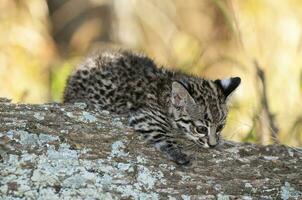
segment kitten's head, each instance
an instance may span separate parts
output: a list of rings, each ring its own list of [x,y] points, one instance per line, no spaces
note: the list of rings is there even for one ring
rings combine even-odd
[[[174,120],[178,128],[191,140],[200,146],[207,148],[216,146],[219,142],[220,134],[225,125],[228,111],[226,103],[229,95],[238,87],[241,81],[242,80],[238,77],[221,80],[211,81],[207,80],[203,80],[196,78],[192,78],[185,80],[172,82],[171,103],[171,110],[173,114]]]

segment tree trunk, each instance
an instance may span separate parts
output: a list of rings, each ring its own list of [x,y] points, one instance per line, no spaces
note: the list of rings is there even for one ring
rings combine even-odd
[[[0,199],[13,199],[18,197],[28,199],[170,199],[302,199],[302,157],[301,150],[287,147],[281,145],[263,146],[223,141],[220,146],[214,149],[192,149],[193,162],[191,166],[183,167],[175,165],[152,147],[144,144],[137,134],[133,132],[131,128],[126,125],[127,119],[105,112],[88,111],[85,104],[64,105],[58,104],[27,105],[23,104],[13,104],[2,98],[0,105]]]

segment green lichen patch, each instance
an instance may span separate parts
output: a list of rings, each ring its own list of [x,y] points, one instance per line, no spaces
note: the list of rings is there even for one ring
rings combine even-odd
[[[95,116],[88,112],[84,111],[80,117],[80,120],[86,122],[90,123],[98,121],[97,120],[97,118]]]
[[[300,198],[302,194],[301,192],[296,190],[296,189],[289,185],[291,184],[287,182],[285,182],[284,186],[281,187],[281,197],[283,200],[294,199],[298,199],[296,200],[300,199]]]
[[[44,114],[40,113],[34,113],[34,117],[38,120],[44,120]]]
[[[128,153],[124,152],[125,145],[124,144],[122,141],[116,141],[111,145],[112,149],[111,152],[110,157],[123,157],[128,156]]]
[[[148,190],[153,188],[157,181],[159,181],[162,183],[164,183],[165,179],[164,181],[163,173],[159,171],[154,172],[149,169],[146,167],[139,165],[138,168],[138,173],[137,180],[139,184],[140,185],[144,187],[144,188]]]
[[[219,194],[217,196],[217,200],[229,200],[230,199],[229,195]]]

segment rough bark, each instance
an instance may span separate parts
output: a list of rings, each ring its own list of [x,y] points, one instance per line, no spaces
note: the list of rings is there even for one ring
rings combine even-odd
[[[0,198],[7,199],[21,198],[28,199],[161,199],[302,199],[302,156],[300,151],[280,145],[262,146],[251,144],[224,142],[217,148],[208,150],[204,149],[192,149],[193,165],[186,167],[180,167],[167,160],[163,155],[141,141],[137,133],[133,133],[131,128],[125,125],[127,120],[122,117],[113,115],[105,111],[100,112],[88,111],[84,104],[67,105],[53,104],[34,105],[14,104],[2,99],[0,103]]]

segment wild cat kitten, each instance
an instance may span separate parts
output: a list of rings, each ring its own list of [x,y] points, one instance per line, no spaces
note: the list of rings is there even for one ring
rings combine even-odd
[[[182,136],[205,148],[214,147],[219,143],[220,133],[225,125],[228,112],[226,102],[229,95],[237,88],[241,81],[238,77],[212,81],[186,74],[176,71],[172,71],[157,67],[153,60],[143,55],[126,51],[116,51],[112,52],[108,51],[90,57],[76,69],[68,79],[64,94],[64,103],[83,101],[87,103],[88,105],[118,113],[125,113],[129,115],[129,121],[136,131],[141,134],[147,142],[152,144],[158,149],[163,152],[172,160],[179,164],[184,165],[190,163],[190,158],[182,151],[182,147],[177,143],[176,139]]]

